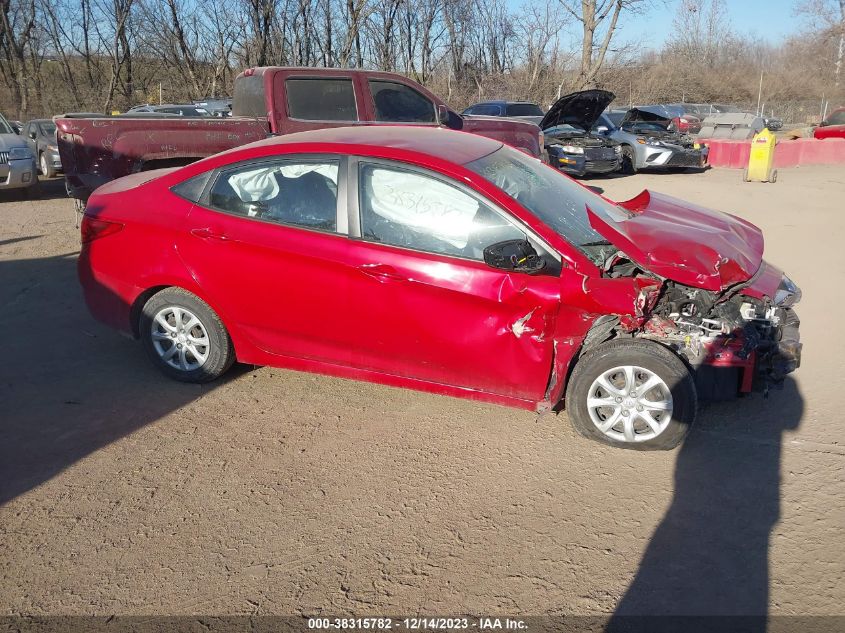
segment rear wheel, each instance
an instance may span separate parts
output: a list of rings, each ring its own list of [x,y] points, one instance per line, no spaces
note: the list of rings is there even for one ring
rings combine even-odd
[[[144,346],[153,363],[168,376],[184,382],[203,383],[216,379],[228,370],[236,358],[228,332],[217,314],[203,301],[187,291],[177,288],[168,288],[158,293],[148,300],[141,313],[139,329]]]
[[[693,379],[687,367],[675,353],[657,343],[640,340],[617,340],[602,344],[585,354],[575,366],[567,388],[565,406],[574,428],[581,435],[610,445],[641,450],[668,450],[676,447],[687,434],[696,417],[697,395]]]
[[[623,174],[632,175],[637,173],[637,169],[635,159],[635,154],[633,148],[627,145],[622,145],[622,168],[621,170]]]

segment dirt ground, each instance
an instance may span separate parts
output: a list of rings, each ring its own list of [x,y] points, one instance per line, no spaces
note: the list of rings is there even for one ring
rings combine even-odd
[[[565,413],[544,415],[345,380],[268,368],[236,368],[225,381],[201,387],[166,380],[146,359],[140,345],[98,325],[86,313],[74,275],[78,240],[73,211],[58,180],[45,185],[39,200],[14,200],[0,193],[0,614],[562,614],[649,613],[845,614],[845,440],[842,315],[845,310],[845,171],[838,167],[782,170],[777,184],[744,184],[736,170],[590,180],[618,200],[648,187],[745,217],[765,229],[767,258],[786,270],[802,288],[803,365],[782,391],[706,407],[683,448],[670,453],[639,453],[603,447],[575,436]]]

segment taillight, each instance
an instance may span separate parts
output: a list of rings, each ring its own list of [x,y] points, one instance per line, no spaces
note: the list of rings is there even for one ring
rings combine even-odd
[[[81,243],[86,244],[103,237],[117,233],[123,228],[123,224],[104,220],[87,215],[84,215],[81,225]]]

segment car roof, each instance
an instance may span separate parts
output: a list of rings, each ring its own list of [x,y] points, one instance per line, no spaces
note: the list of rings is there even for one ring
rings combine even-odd
[[[38,124],[47,123],[53,123],[52,119],[44,118],[40,118],[42,119],[32,119],[27,122],[28,123],[34,123]]]
[[[458,164],[464,164],[490,154],[503,146],[502,142],[474,134],[455,131],[440,127],[416,126],[385,124],[321,129],[284,135],[255,142],[247,146],[241,146],[230,151],[235,152],[248,147],[261,147],[308,143],[322,144],[359,145],[377,148],[381,147],[399,149],[437,158]]]
[[[486,101],[478,102],[472,105],[474,106],[481,105],[511,105],[520,104],[537,105],[536,103],[529,101],[522,101],[500,100],[488,100]]]

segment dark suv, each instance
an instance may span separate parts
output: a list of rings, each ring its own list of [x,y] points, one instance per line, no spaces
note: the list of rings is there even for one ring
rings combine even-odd
[[[475,104],[465,109],[462,113],[464,115],[474,115],[504,117],[515,118],[528,121],[539,124],[544,115],[543,110],[536,104],[530,102],[512,101],[501,101],[488,101]]]

